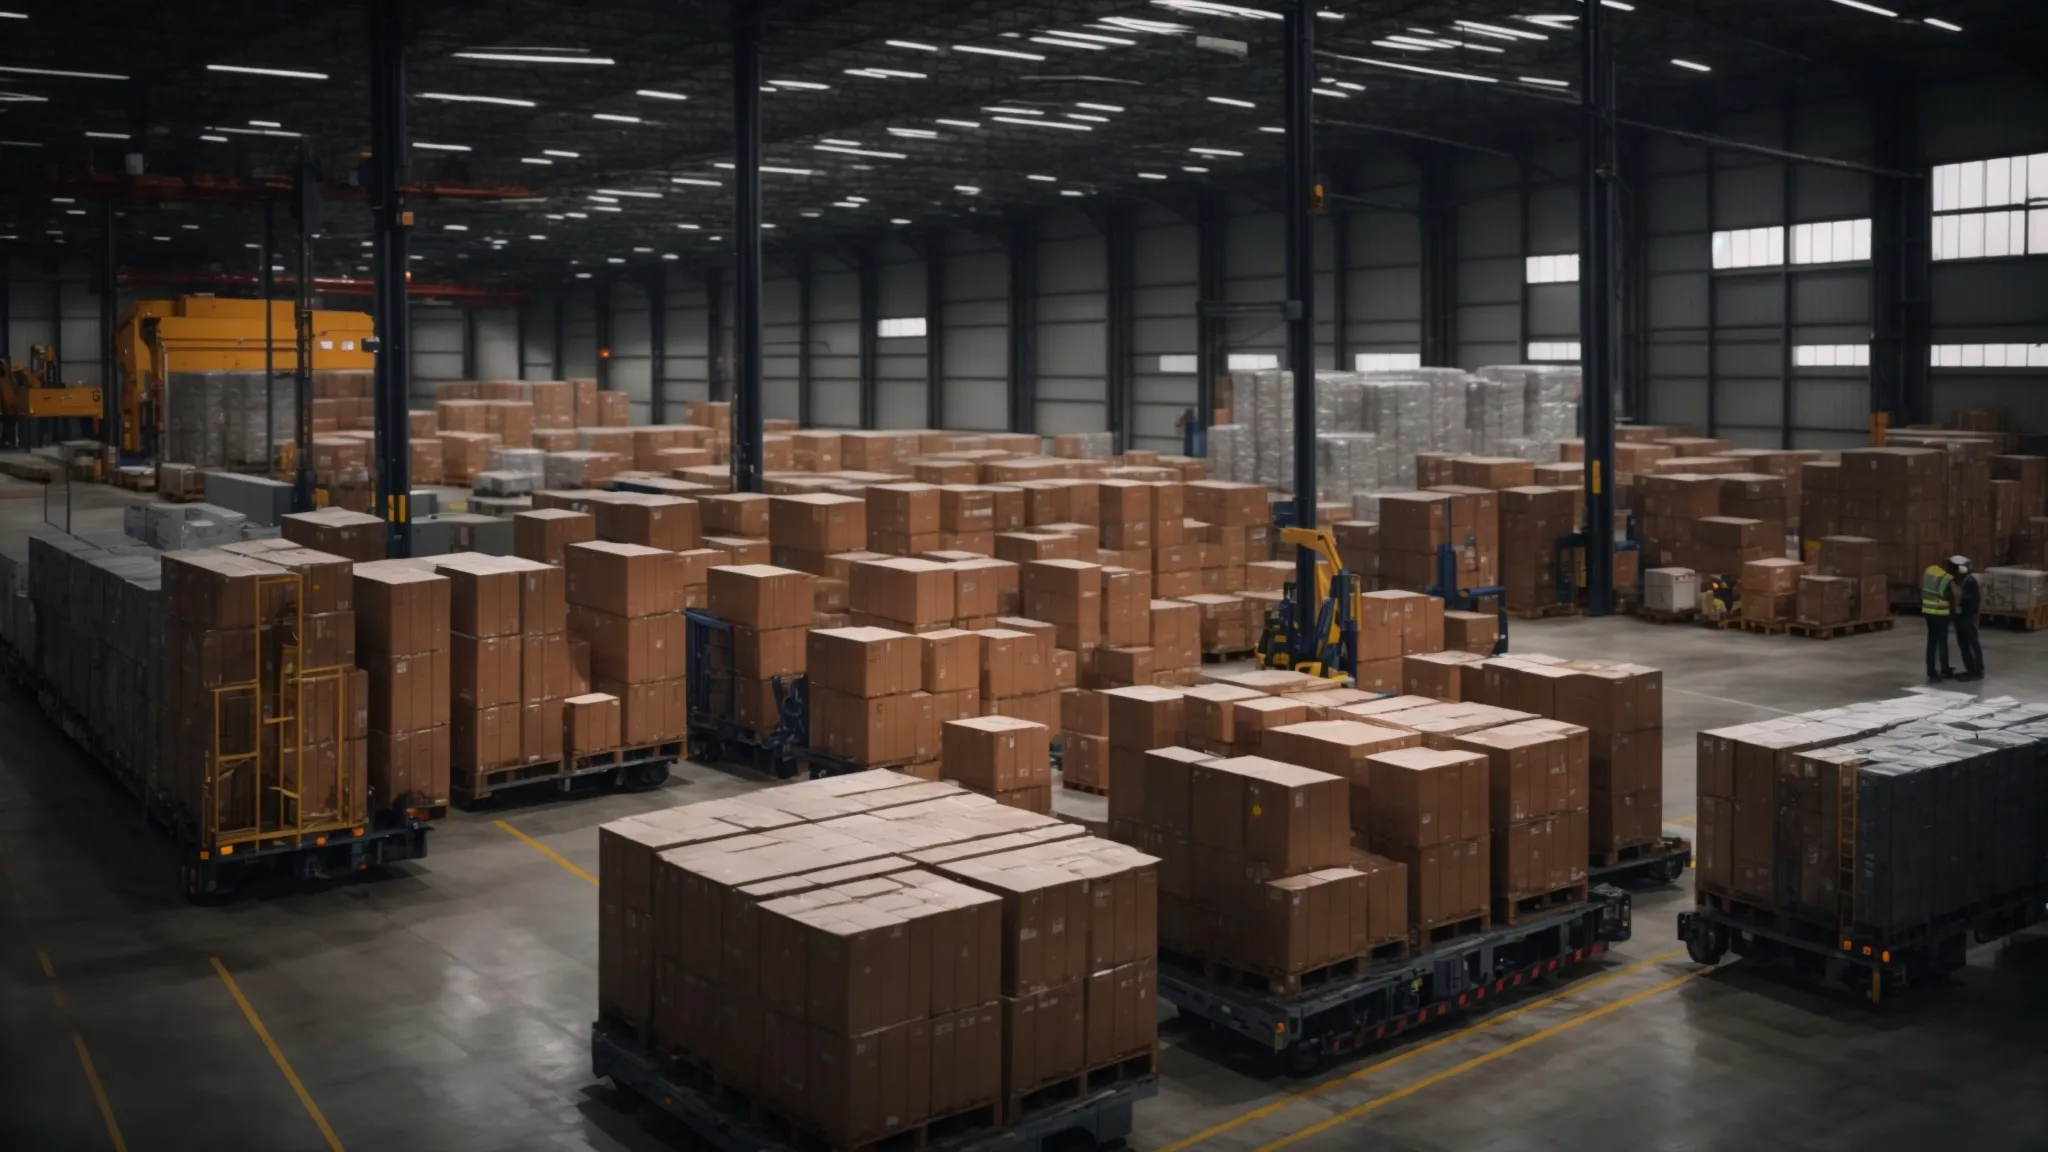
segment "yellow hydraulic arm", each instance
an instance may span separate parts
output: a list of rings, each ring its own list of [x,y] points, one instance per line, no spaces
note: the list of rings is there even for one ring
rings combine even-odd
[[[1313,638],[1299,637],[1291,608],[1271,614],[1258,652],[1261,667],[1289,669],[1340,681],[1352,673],[1341,666],[1342,656],[1334,662],[1325,658],[1333,649],[1342,653],[1344,622],[1363,618],[1362,585],[1355,577],[1336,581],[1343,567],[1332,533],[1322,528],[1283,527],[1279,530],[1281,543],[1308,549],[1319,557],[1315,570],[1314,602],[1322,634]],[[1340,583],[1343,604],[1334,603],[1333,583]]]

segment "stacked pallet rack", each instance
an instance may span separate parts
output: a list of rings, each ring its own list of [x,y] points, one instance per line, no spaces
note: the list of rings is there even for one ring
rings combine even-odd
[[[1278,995],[1267,985],[1206,972],[1162,953],[1158,995],[1182,1013],[1274,1054],[1296,1075],[1312,1074],[1326,1058],[1353,1052],[1480,1005],[1526,983],[1588,961],[1632,936],[1631,896],[1609,885],[1593,885],[1584,904],[1484,930],[1402,957],[1365,965],[1362,972]]]

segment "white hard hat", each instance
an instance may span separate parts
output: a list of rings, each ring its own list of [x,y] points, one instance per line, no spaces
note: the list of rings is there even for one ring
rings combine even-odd
[[[1969,562],[1967,558],[1961,555],[1954,555],[1949,558],[1949,562],[1958,567],[1966,567]]]

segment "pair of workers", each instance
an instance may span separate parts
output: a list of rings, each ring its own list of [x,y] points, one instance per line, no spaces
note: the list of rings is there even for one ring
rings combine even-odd
[[[1966,557],[1958,555],[1929,566],[1923,571],[1921,613],[1927,624],[1926,668],[1929,683],[1946,680],[1975,681],[1983,679],[1984,665],[1978,625],[1981,602],[1980,584]],[[1965,670],[1959,675],[1952,670],[1947,642],[1952,623]]]

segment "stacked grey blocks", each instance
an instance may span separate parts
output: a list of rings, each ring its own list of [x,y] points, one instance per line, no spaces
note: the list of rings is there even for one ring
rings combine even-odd
[[[240,512],[251,524],[273,526],[291,512],[292,486],[266,477],[219,471],[210,471],[205,474],[206,503]]]

